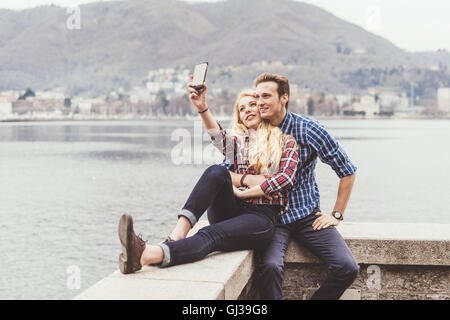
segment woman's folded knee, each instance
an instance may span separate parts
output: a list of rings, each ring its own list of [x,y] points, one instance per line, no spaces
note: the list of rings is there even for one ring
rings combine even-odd
[[[225,177],[225,176],[228,172],[226,168],[224,166],[220,165],[212,165],[205,170],[204,174],[206,174],[209,176],[207,177],[216,178],[220,178],[218,179]]]

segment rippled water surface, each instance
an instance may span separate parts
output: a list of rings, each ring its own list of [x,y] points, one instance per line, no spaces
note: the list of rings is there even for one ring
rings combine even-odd
[[[116,269],[120,246],[117,234],[117,223],[122,212],[130,212],[135,220],[135,229],[151,242],[160,242],[170,232],[179,211],[199,176],[209,164],[198,155],[202,152],[208,161],[219,161],[220,155],[211,153],[207,141],[191,147],[191,161],[198,164],[181,164],[179,153],[182,136],[187,142],[202,141],[202,135],[194,121],[178,120],[156,121],[0,123],[0,299],[70,299]],[[450,120],[325,120],[321,121],[339,141],[358,168],[356,183],[346,213],[346,221],[450,223],[450,169]],[[329,167],[319,162],[317,169],[317,177],[321,193],[322,210],[330,212],[336,199],[338,178]],[[80,289],[73,288],[71,265],[80,271]]]

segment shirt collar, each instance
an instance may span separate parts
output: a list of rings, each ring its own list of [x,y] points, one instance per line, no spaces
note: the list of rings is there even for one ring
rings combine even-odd
[[[291,128],[292,124],[293,117],[291,112],[287,111],[285,118],[283,120],[279,126],[283,133],[289,132],[290,128]]]

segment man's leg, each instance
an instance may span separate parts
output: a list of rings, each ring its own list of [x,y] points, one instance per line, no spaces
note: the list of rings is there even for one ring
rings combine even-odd
[[[260,256],[261,261],[258,266],[258,283],[260,295],[260,299],[265,300],[282,300],[282,280],[284,265],[284,258],[290,237],[290,231],[288,227],[283,225],[276,225],[274,235],[268,246],[256,253]]]
[[[317,300],[338,300],[344,292],[353,282],[356,278],[359,271],[359,266],[350,250],[342,237],[335,227],[331,226],[320,230],[313,230],[312,223],[318,217],[313,214],[303,219],[292,224],[292,237],[310,250],[314,254],[326,263],[329,271],[327,276],[321,286],[310,299]]]

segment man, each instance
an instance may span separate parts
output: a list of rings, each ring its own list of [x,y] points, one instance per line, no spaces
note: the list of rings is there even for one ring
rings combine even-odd
[[[354,184],[356,167],[352,164],[336,140],[316,121],[308,117],[288,112],[289,96],[290,92],[288,78],[281,76],[267,73],[259,76],[255,81],[258,100],[258,105],[262,118],[269,120],[271,124],[279,126],[284,133],[294,136],[298,142],[300,159],[294,186],[290,191],[289,200],[289,209],[279,217],[279,223],[271,244],[261,253],[261,263],[258,268],[261,299],[282,299],[282,277],[284,265],[284,256],[291,236],[327,264],[329,272],[321,286],[310,299],[339,299],[343,293],[354,281],[359,271],[359,267],[347,245],[335,227],[343,220],[343,216]],[[316,182],[314,170],[318,159],[331,166],[340,179],[337,198],[332,213],[322,213],[320,209],[320,199],[318,186]],[[237,185],[241,183],[250,187],[261,184],[267,177],[246,175],[241,182],[242,175],[232,173],[233,183]],[[208,212],[209,217],[214,213]]]

